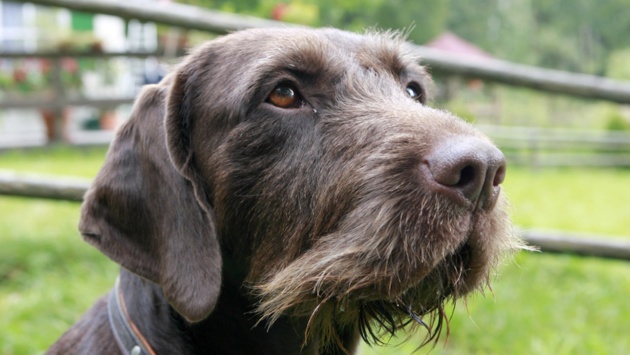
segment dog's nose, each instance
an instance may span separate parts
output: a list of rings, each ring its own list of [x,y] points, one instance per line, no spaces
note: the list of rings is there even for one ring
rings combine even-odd
[[[477,203],[485,207],[489,207],[495,199],[497,187],[504,181],[506,170],[505,158],[501,151],[491,143],[476,137],[469,137],[455,136],[439,143],[427,157],[424,161],[430,173],[433,180],[450,191],[462,196],[473,204]]]

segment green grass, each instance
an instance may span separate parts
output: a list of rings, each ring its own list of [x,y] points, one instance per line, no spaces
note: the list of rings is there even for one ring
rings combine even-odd
[[[0,169],[28,173],[59,175],[85,177],[91,178],[95,176],[99,169],[105,157],[106,149],[101,147],[74,148],[66,146],[59,146],[46,149],[13,150],[0,152]]]
[[[626,299],[630,292],[630,263],[625,262],[572,256],[522,252],[502,268],[492,287],[493,291],[471,297],[467,302],[458,304],[451,322],[451,334],[445,346],[443,341],[432,349],[423,349],[418,353],[436,354],[622,354],[630,350],[630,304]],[[527,169],[511,167],[504,187],[512,203],[512,218],[518,226],[529,228],[553,229],[614,237],[629,236],[630,210],[626,207],[630,198],[630,170],[553,169],[534,172]],[[416,345],[406,344],[398,347],[362,349],[362,354],[411,354]]]
[[[0,198],[0,354],[33,354],[42,352],[51,344],[101,295],[111,286],[118,268],[99,252],[82,241],[76,229],[80,205],[75,203],[4,197]],[[11,151],[0,154],[0,167],[14,171],[71,176],[94,177],[105,155],[105,149],[86,149],[78,150],[59,147],[49,150]]]
[[[433,349],[422,349],[421,354],[624,354],[630,346],[627,329],[630,325],[630,307],[625,300],[630,291],[630,267],[627,263],[561,255],[528,255],[520,254],[514,263],[503,268],[501,276],[493,285],[494,294],[475,295],[464,304],[458,304],[451,322],[451,335],[446,344],[440,343]],[[410,354],[414,347],[409,345],[398,348],[383,348],[365,349],[363,354]]]
[[[546,228],[595,234],[630,236],[630,210],[627,206],[627,201],[630,201],[630,170],[596,169],[556,169],[533,172],[527,169],[509,168],[504,188],[512,204],[514,221],[521,227],[530,228]]]
[[[620,354],[630,349],[630,304],[626,299],[630,292],[630,264],[625,262],[561,255],[521,253],[500,269],[500,275],[493,284],[493,291],[478,295],[458,304],[451,322],[451,335],[446,344],[442,341],[433,349],[422,349],[419,354]],[[80,204],[5,197],[0,197],[0,354],[40,354],[89,308],[92,303],[112,286],[119,267],[82,241],[76,229]],[[629,235],[630,170],[594,170],[558,169],[535,172],[522,168],[511,168],[504,187],[512,202],[512,217],[519,226],[618,236]],[[87,177],[94,176],[104,157],[104,149],[75,150],[64,148],[49,150],[16,151],[0,154],[0,168],[16,171]],[[418,340],[414,337],[411,341],[399,346],[361,348],[362,354],[411,354]]]

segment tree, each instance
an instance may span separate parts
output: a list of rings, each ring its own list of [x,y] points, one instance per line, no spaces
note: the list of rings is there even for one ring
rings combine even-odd
[[[381,3],[376,10],[372,21],[377,27],[403,30],[412,29],[409,33],[409,39],[415,43],[422,44],[434,38],[445,30],[447,21],[448,11],[448,2],[439,0],[420,1],[414,0],[389,0]]]

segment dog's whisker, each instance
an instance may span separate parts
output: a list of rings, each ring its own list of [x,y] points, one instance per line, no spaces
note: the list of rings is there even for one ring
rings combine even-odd
[[[321,306],[329,300],[329,298],[326,298],[319,302],[309,317],[304,333],[304,341],[306,342],[307,339],[309,339],[308,334],[310,334],[313,325],[312,321],[317,315]]]

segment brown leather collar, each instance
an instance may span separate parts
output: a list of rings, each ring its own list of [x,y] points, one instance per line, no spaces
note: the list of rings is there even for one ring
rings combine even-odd
[[[130,355],[156,355],[155,351],[153,350],[148,342],[130,318],[128,314],[120,286],[119,278],[117,278],[114,289],[110,291],[108,302],[108,315],[111,329],[114,335],[118,345],[123,354]]]

